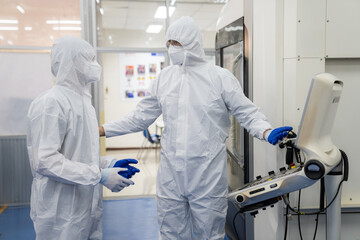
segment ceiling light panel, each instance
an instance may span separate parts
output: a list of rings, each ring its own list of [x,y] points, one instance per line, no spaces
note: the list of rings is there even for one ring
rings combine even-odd
[[[18,27],[6,26],[0,26],[0,31],[17,31],[18,29]]]
[[[53,27],[53,30],[60,31],[58,30],[63,31],[81,31],[81,27]]]
[[[156,11],[155,16],[154,14],[154,18],[165,19],[166,19],[166,7],[164,6],[159,6]],[[175,10],[175,7],[169,7],[169,16],[171,17]]]
[[[146,32],[149,33],[159,33],[161,30],[163,26],[161,25],[149,25],[147,28]]]
[[[79,20],[48,20],[47,19],[46,24],[69,24],[80,25],[81,23],[81,21]]]
[[[18,20],[12,20],[4,19],[0,19],[0,24],[18,24]]]
[[[25,14],[25,10],[19,5],[16,6],[16,7],[18,11],[19,11],[23,14]]]

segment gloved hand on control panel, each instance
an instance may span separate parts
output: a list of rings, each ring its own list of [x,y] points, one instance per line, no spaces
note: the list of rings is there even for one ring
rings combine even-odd
[[[275,145],[284,138],[288,135],[289,131],[290,131],[294,128],[287,126],[283,126],[285,127],[274,128],[276,129],[268,130],[265,134],[265,140],[274,145]]]

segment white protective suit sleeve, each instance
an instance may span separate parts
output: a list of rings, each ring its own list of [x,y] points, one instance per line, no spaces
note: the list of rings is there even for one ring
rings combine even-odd
[[[238,80],[228,71],[224,69],[224,74],[222,84],[222,91],[221,95],[227,107],[231,114],[235,117],[242,127],[246,128],[252,136],[256,137],[260,140],[266,140],[263,138],[263,134],[266,129],[272,128],[271,124],[267,120],[264,114],[260,112],[258,107],[245,96]]]
[[[115,160],[117,159],[111,156],[104,156],[100,158],[100,168],[109,168],[113,160]]]
[[[38,174],[48,177],[53,180],[69,184],[94,185],[99,183],[101,176],[99,167],[95,165],[90,165],[77,161],[72,161],[68,159],[62,154],[60,153],[63,141],[66,136],[67,127],[67,123],[60,107],[55,100],[47,99],[45,104],[44,111],[40,114],[29,120],[31,131],[39,133],[40,134],[31,134],[32,138],[37,137],[40,139],[31,139],[32,142],[38,142],[39,149],[32,149],[34,156],[38,156],[34,159],[33,168]],[[50,135],[48,129],[52,130]]]
[[[107,123],[103,125],[106,137],[110,137],[122,135],[130,133],[137,132],[147,129],[162,113],[157,97],[157,91],[159,78],[153,80],[149,89],[148,93],[149,95],[147,96],[138,103],[135,110],[131,112],[119,120],[113,122]]]

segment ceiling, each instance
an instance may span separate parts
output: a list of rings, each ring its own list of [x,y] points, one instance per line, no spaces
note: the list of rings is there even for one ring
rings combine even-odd
[[[80,1],[72,0],[0,0],[0,46],[51,46],[54,39],[67,35],[71,35],[81,37],[80,24],[47,24],[46,20],[80,20]],[[165,23],[165,19],[155,19],[154,17],[157,7],[165,5],[165,1],[155,0],[133,0],[129,1],[119,0],[96,0],[97,4],[97,14],[99,38],[100,44],[107,32],[106,36],[113,32],[119,31],[123,34],[127,31],[132,31],[130,35],[134,38],[143,37],[135,32],[145,32],[149,24],[159,24],[163,25],[162,35],[164,35]],[[221,0],[217,0],[221,3],[214,3],[214,0],[177,0],[174,5],[175,9],[174,13],[170,19],[170,23],[185,15],[193,17],[202,32],[215,32],[216,22],[220,11],[224,4]],[[74,27],[79,28],[76,30],[54,30],[54,27]],[[1,23],[1,20],[17,20],[17,23]],[[18,30],[4,30],[4,27],[16,27]],[[26,11],[22,13],[17,8],[18,4]],[[103,10],[103,15],[99,13],[101,7]]]
[[[165,36],[166,23],[165,19],[158,19],[154,18],[155,12],[159,6],[165,6],[165,1],[138,1],[134,0],[130,1],[120,0],[102,0],[97,6],[98,42],[101,47],[120,47],[124,48],[129,47],[134,48],[138,47],[153,48],[161,48],[165,46],[163,41]],[[213,43],[215,39],[216,23],[224,3],[214,3],[213,1],[205,0],[201,1],[197,0],[177,0],[173,6],[175,10],[173,14],[170,18],[170,24],[182,16],[188,16],[192,17],[202,32],[204,42],[204,46],[213,48]],[[162,30],[157,34],[150,34],[145,32],[149,25],[162,25]],[[206,44],[206,35],[210,38],[209,44]],[[102,10],[103,14],[100,13]]]
[[[98,6],[98,12],[101,7],[104,13],[103,15],[99,14],[100,28],[111,29],[146,30],[147,26],[151,24],[161,24],[165,26],[165,19],[155,19],[154,14],[159,6],[165,6],[164,0],[163,2],[155,1],[142,2],[134,1],[126,1],[102,0]],[[169,21],[172,22],[182,16],[190,16],[194,19],[201,31],[216,31],[216,22],[223,4],[209,4],[208,1],[178,1],[174,3],[175,10]]]
[[[81,36],[81,31],[78,30],[74,31],[64,31],[54,30],[53,28],[60,25],[54,25],[46,24],[46,20],[80,20],[80,1],[68,0],[18,0],[16,1],[12,0],[0,0],[0,20],[18,20],[17,24],[0,23],[0,45],[7,46],[11,45],[16,46],[52,46],[53,40],[62,36],[67,35]],[[6,31],[1,29],[1,27],[17,27],[18,30]],[[16,8],[19,4],[26,12],[22,13]],[[80,27],[79,24],[69,24],[61,26],[75,26]],[[31,27],[31,30],[26,31],[24,27]]]

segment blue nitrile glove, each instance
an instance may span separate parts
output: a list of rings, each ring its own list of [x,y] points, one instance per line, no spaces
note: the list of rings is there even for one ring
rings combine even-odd
[[[124,177],[128,179],[129,179],[134,175],[136,174],[134,173],[140,172],[140,170],[134,167],[130,166],[127,167],[129,168],[125,171],[120,171],[119,174]]]
[[[121,167],[129,169],[125,171],[120,171],[119,174],[124,177],[129,179],[130,178],[136,173],[141,171],[140,170],[128,164],[136,164],[139,162],[135,159],[123,159],[116,161],[116,162],[113,167]]]
[[[125,171],[120,171],[119,173],[120,175],[129,179],[134,175],[136,175],[134,174],[141,171],[135,167],[129,165],[127,168],[129,169]]]
[[[117,160],[113,167],[128,167],[130,163],[131,164],[136,164],[139,162],[135,159],[120,159],[122,160]]]
[[[278,143],[278,141],[280,141],[289,134],[287,133],[293,129],[294,128],[287,126],[285,126],[283,127],[276,128],[270,131],[266,132],[265,139],[270,143],[274,145]]]
[[[125,177],[121,176],[120,177],[118,173],[122,170],[125,170],[126,172],[126,168],[104,168],[106,169],[101,169],[101,176],[100,183],[107,187],[109,189],[113,192],[118,192],[122,190],[123,188],[134,184],[131,180],[126,179]]]

